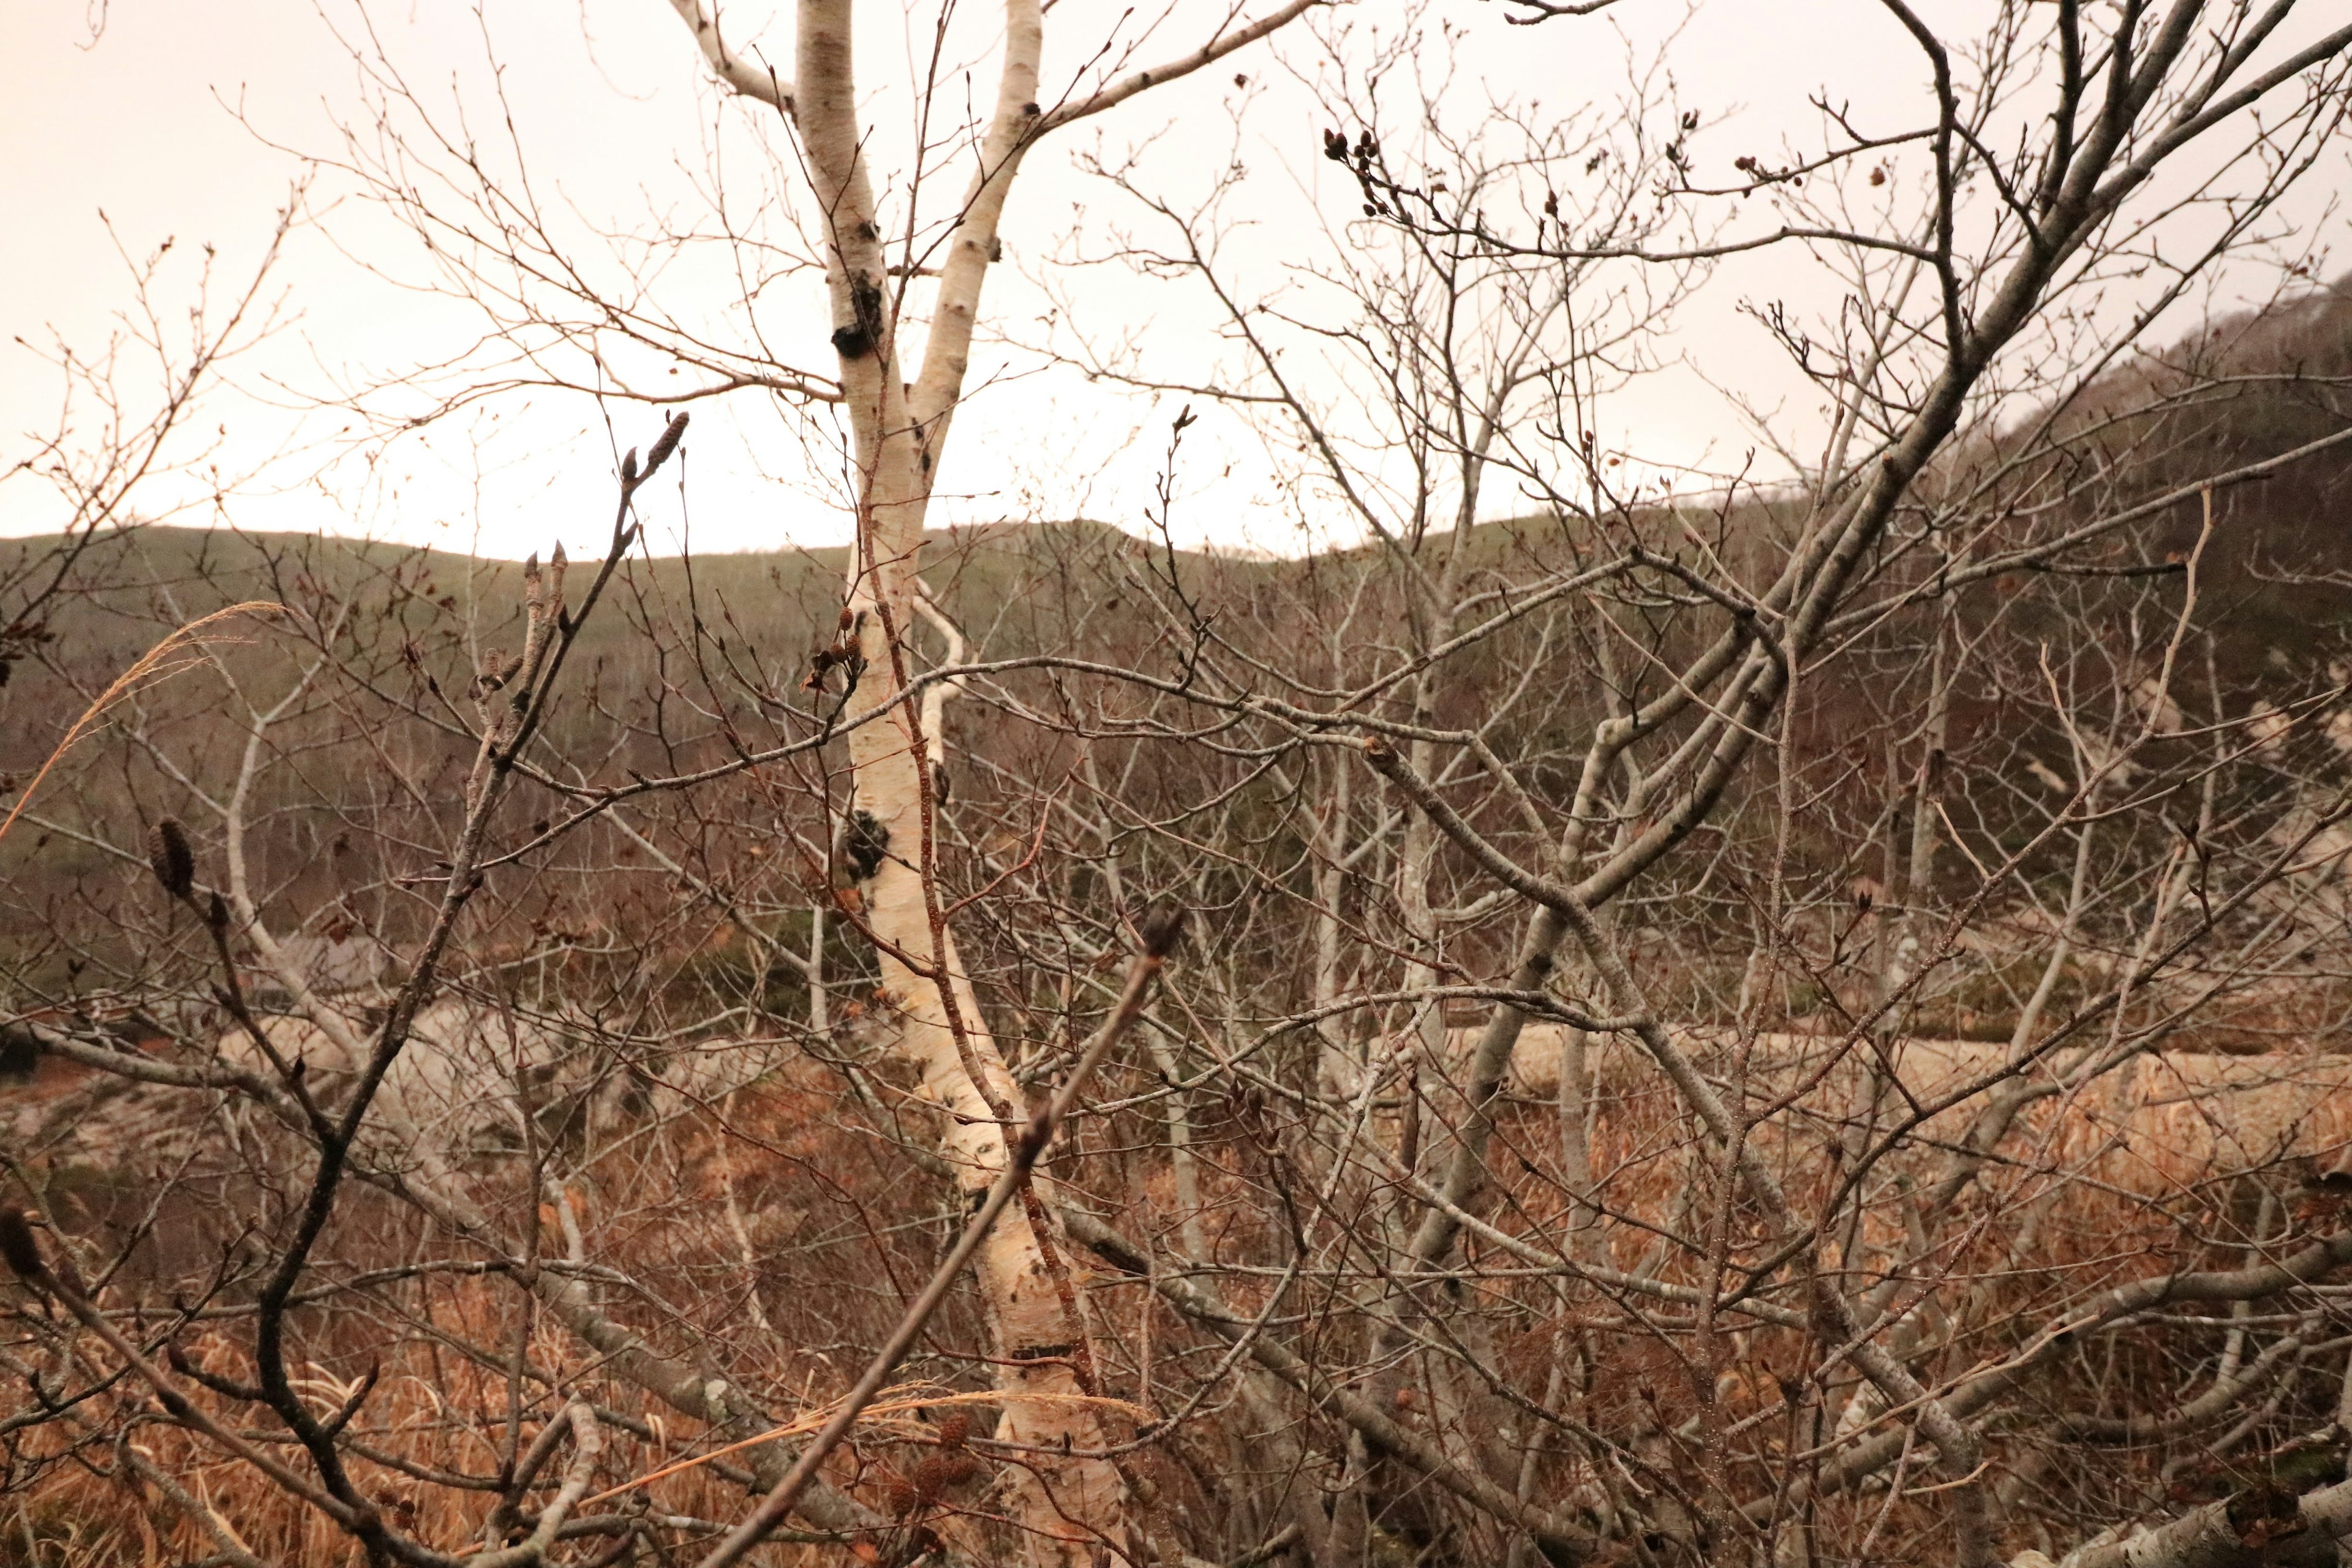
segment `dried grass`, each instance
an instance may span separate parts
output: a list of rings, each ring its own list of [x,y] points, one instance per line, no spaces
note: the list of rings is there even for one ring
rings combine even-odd
[[[5,819],[0,819],[0,838],[4,838],[54,767],[114,705],[141,687],[169,678],[196,662],[192,658],[167,664],[173,655],[205,644],[216,628],[239,616],[293,614],[289,607],[271,601],[247,601],[230,605],[185,624],[163,638],[117,677],[76,720],[20,794]]]

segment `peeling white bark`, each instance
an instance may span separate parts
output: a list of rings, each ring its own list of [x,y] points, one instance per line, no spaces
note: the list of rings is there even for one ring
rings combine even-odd
[[[929,766],[940,750],[938,702],[913,712],[902,699],[916,617],[927,611],[917,573],[935,461],[961,394],[982,284],[1006,191],[1034,125],[1043,20],[1036,0],[1008,0],[1004,68],[978,170],[943,265],[922,371],[911,389],[901,381],[893,301],[856,113],[848,0],[803,0],[800,14],[798,115],[817,197],[830,219],[828,269],[843,384],[860,472],[858,545],[846,600],[860,614],[864,669],[848,708],[852,718],[886,708],[882,720],[853,729],[849,743],[856,808],[873,818],[885,849],[877,873],[863,886],[864,918],[880,951],[884,984],[899,1023],[898,1051],[918,1071],[921,1092],[943,1111],[942,1149],[967,1196],[977,1202],[1006,1165],[1008,1135],[999,1117],[1024,1117],[1027,1106],[1006,1069],[941,917],[929,879],[932,808]],[[1000,1220],[978,1254],[975,1271],[992,1321],[1005,1403],[997,1438],[1037,1448],[1028,1468],[1006,1468],[1003,1507],[1031,1534],[1030,1560],[1049,1568],[1089,1563],[1098,1540],[1125,1545],[1126,1487],[1110,1463],[1083,1455],[1106,1444],[1097,1415],[1068,1398],[1083,1393],[1084,1332],[1062,1300],[1029,1215],[1013,1208]]]
[[[731,48],[704,0],[669,0],[719,81],[789,117],[799,132],[810,184],[826,228],[826,274],[856,467],[857,540],[845,597],[863,663],[845,716],[880,716],[850,731],[854,805],[871,819],[882,862],[859,890],[859,913],[880,954],[885,989],[900,1028],[897,1047],[944,1118],[943,1153],[975,1202],[1007,1162],[1007,1120],[1025,1120],[1026,1108],[993,1042],[941,915],[933,883],[931,765],[941,758],[943,688],[934,686],[919,706],[904,700],[916,616],[938,620],[956,658],[961,641],[925,599],[919,574],[925,519],[940,456],[961,398],[987,270],[999,253],[998,227],[1010,185],[1026,152],[1045,130],[1110,108],[1150,87],[1190,74],[1276,30],[1323,0],[1291,0],[1265,18],[1221,33],[1193,53],[1045,115],[1038,100],[1044,20],[1040,0],[1005,0],[1005,37],[995,105],[940,268],[919,374],[902,380],[898,311],[857,116],[851,0],[800,0],[793,76]],[[1006,1510],[1033,1534],[1031,1560],[1052,1568],[1097,1560],[1101,1545],[1128,1550],[1125,1482],[1110,1463],[1084,1454],[1105,1445],[1095,1413],[1061,1396],[1081,1393],[1087,1357],[1078,1307],[1053,1269],[1054,1242],[1034,1229],[1034,1207],[1007,1211],[975,1261],[998,1343],[1005,1411],[997,1436],[1038,1448],[1027,1469],[1008,1468]]]

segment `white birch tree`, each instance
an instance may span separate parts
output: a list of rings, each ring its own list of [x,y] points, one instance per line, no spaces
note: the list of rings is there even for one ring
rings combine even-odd
[[[789,119],[804,153],[832,310],[841,409],[850,425],[856,530],[837,653],[847,679],[854,803],[846,829],[873,858],[856,901],[880,958],[900,1051],[943,1114],[942,1151],[975,1203],[1006,1166],[1008,1138],[1027,1115],[960,960],[937,887],[933,779],[943,740],[908,689],[924,590],[920,577],[925,521],[964,389],[987,277],[1002,250],[999,225],[1021,165],[1045,136],[1219,60],[1296,20],[1319,0],[1289,0],[1253,22],[1234,16],[1195,51],[1048,110],[1040,101],[1046,20],[1039,0],[1007,0],[993,105],[973,153],[973,171],[938,252],[936,290],[918,351],[910,285],[919,265],[910,240],[894,268],[867,153],[873,129],[862,121],[851,0],[802,0],[797,10],[794,78],[789,82],[735,54],[701,0],[672,0],[715,74],[734,91]],[[1034,1198],[1000,1221],[979,1255],[980,1285],[993,1320],[1006,1403],[999,1439],[1034,1447],[1034,1468],[1017,1482],[1010,1511],[1036,1539],[1039,1563],[1086,1563],[1109,1540],[1125,1548],[1125,1484],[1112,1463],[1088,1455],[1106,1447],[1106,1428],[1075,1396],[1095,1393],[1083,1310],[1055,1243],[1049,1206]],[[919,98],[940,84],[915,83]]]

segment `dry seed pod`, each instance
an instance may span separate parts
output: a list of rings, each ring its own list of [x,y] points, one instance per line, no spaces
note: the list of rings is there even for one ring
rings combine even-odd
[[[923,1501],[917,1483],[911,1482],[902,1476],[893,1475],[888,1479],[885,1490],[887,1511],[894,1516],[902,1516],[913,1511]]]
[[[953,1458],[942,1453],[935,1453],[924,1459],[915,1471],[914,1489],[924,1502],[937,1501],[950,1481]]]
[[[152,871],[169,896],[184,900],[192,892],[194,866],[193,852],[183,827],[174,818],[165,817],[155,825],[149,834],[149,861]]]
[[[939,1423],[937,1441],[942,1449],[957,1449],[962,1447],[969,1437],[971,1423],[970,1414],[961,1410],[953,1410],[943,1416]]]

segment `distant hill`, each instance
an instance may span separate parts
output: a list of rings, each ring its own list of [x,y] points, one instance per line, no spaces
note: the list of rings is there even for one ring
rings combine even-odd
[[[461,693],[493,651],[519,642],[521,565],[359,540],[155,528],[131,529],[95,542],[47,621],[51,640],[0,689],[0,800],[11,800],[96,692],[173,627],[238,599],[265,598],[342,625],[372,720],[441,773],[470,756]],[[1361,670],[1402,658],[1402,575],[1367,572],[1381,545],[1289,559],[1174,552],[1099,522],[1064,521],[944,530],[929,537],[925,574],[975,658],[1006,658],[1047,650],[1177,672],[1188,617],[1265,672],[1335,658]],[[833,634],[849,556],[838,548],[625,561],[581,639],[552,726],[588,777],[703,765],[804,722],[809,654]],[[2205,328],[2191,339],[2121,366],[2068,407],[2042,411],[2061,449],[2004,482],[2044,516],[2082,521],[2352,428],[2352,294],[2337,287]],[[2198,658],[2242,713],[2256,693],[2339,683],[2352,669],[2352,441],[2214,497],[2217,531],[2200,563]],[[44,789],[50,805],[103,824],[113,846],[20,834],[0,847],[0,885],[100,884],[121,868],[121,847],[187,785],[124,739],[134,716],[205,779],[223,778],[242,725],[215,721],[226,698],[219,680],[194,668],[152,689]],[[2000,631],[2029,666],[2036,639],[2097,638],[2103,618],[2171,615],[2145,573],[2176,565],[2196,541],[2201,510],[2195,496],[2021,592],[2030,572],[1966,591],[1963,616]],[[1916,665],[1916,626],[1807,679],[1799,745],[1816,758],[1855,745],[1877,721],[1869,684]],[[1482,524],[1466,542],[1471,585],[1497,595],[1591,555],[1594,530],[1578,520],[1531,516]],[[1570,661],[1545,676],[1559,690],[1538,732],[1496,734],[1525,758],[1530,788],[1566,791],[1599,706],[1591,671]],[[1679,549],[1685,521],[1718,531],[1713,547],[1753,574],[1769,571],[1794,521],[1794,500],[1764,494],[1717,521],[1706,511],[1637,516],[1635,532]],[[951,710],[951,748],[1009,779],[1071,765],[1053,742],[972,700]],[[313,770],[302,730],[289,730],[274,805],[289,825],[322,802],[376,783],[347,758]],[[1474,716],[1522,679],[1538,645],[1505,637],[1446,666],[1446,702]],[[2051,749],[1995,682],[1955,707],[1954,755],[1984,734],[2020,757]],[[2014,429],[1963,445],[1921,484],[1924,507],[2000,463]],[[1637,607],[1662,650],[1719,626],[1718,612],[1656,597]],[[297,657],[299,640],[272,634],[233,656],[256,669]],[[290,889],[318,854],[301,826],[285,854]],[[52,547],[32,539],[0,542],[0,573]],[[1916,558],[1889,564],[1874,595],[1919,580]],[[566,591],[576,606],[598,563],[574,561]],[[1052,677],[1033,676],[1022,700],[1055,701]],[[8,924],[20,932],[38,925],[21,902]],[[924,658],[940,651],[935,632],[917,629]],[[820,769],[795,788],[827,788]]]

